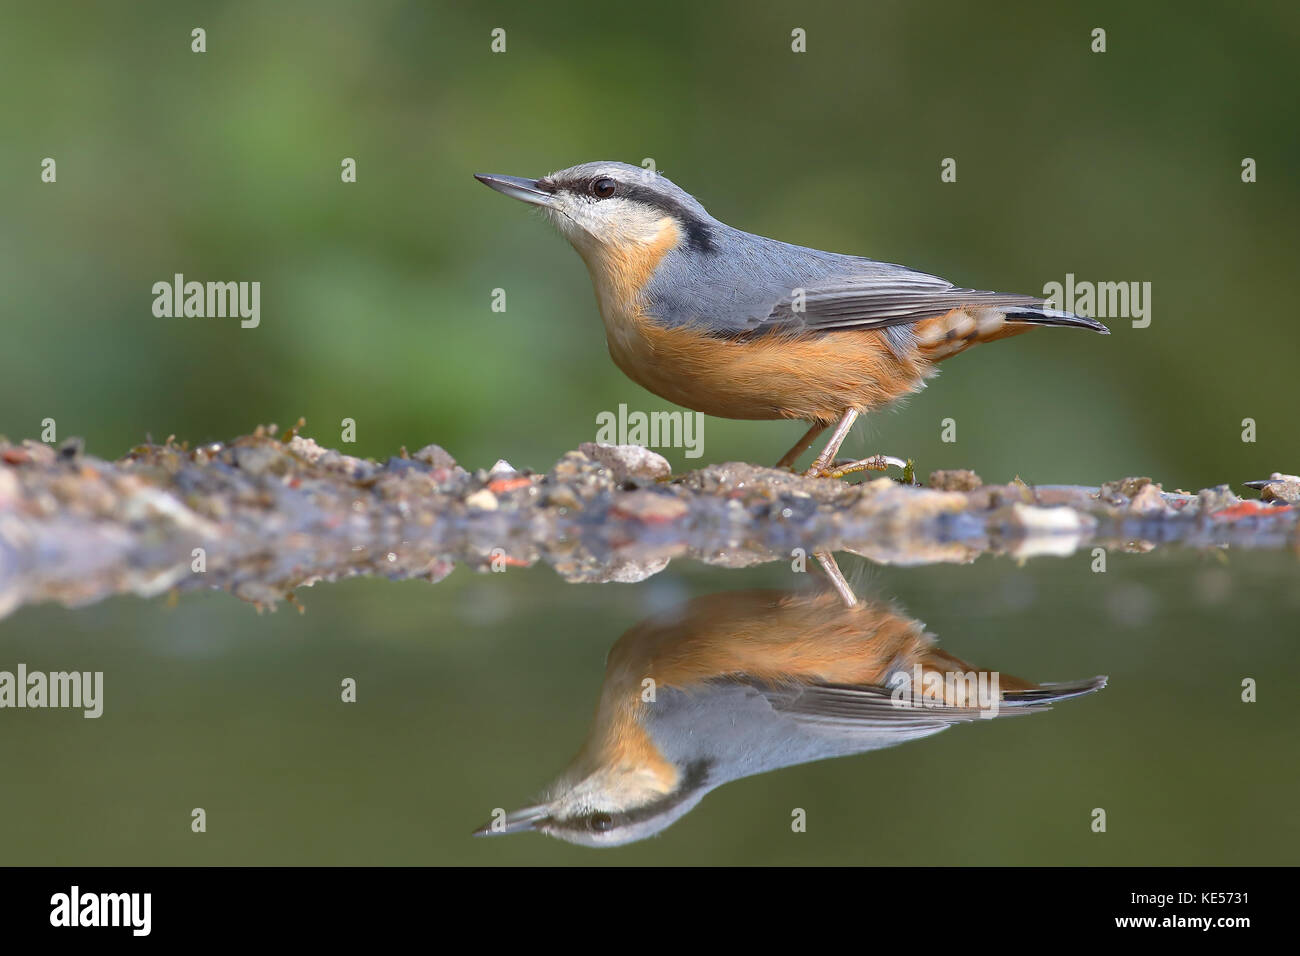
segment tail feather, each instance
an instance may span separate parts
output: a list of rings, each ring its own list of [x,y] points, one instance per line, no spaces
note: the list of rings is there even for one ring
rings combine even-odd
[[[1109,335],[1109,329],[1096,319],[1031,303],[1000,308],[981,308],[963,307],[916,322],[911,327],[917,345],[928,360],[937,362],[964,351],[976,344],[990,342],[1024,333],[1037,326],[1055,326],[1085,328]]]
[[[1102,323],[1092,318],[1065,311],[1049,308],[1045,306],[1017,307],[1005,312],[1007,321],[1050,326],[1068,326],[1086,328],[1105,334],[1109,334],[1109,328]]]
[[[1002,706],[1006,707],[1009,713],[1031,713],[1049,709],[1054,703],[1095,692],[1107,686],[1108,677],[1104,675],[1070,681],[1038,683],[1006,673],[998,673],[998,679]],[[944,674],[977,672],[977,668],[936,646],[931,646],[921,661],[923,671]]]
[[[1095,692],[1105,687],[1109,678],[1103,675],[1096,677],[1067,682],[1045,683],[1026,689],[1003,692],[1003,706],[1039,709],[1047,707],[1057,702]]]

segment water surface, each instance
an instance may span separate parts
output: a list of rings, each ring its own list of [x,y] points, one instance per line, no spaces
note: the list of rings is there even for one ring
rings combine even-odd
[[[1024,563],[987,556],[970,565],[894,569],[840,556],[854,592],[925,626],[944,653],[1040,683],[1109,675],[1105,689],[1025,717],[972,722],[886,749],[775,770],[722,785],[657,836],[617,848],[591,849],[530,832],[477,840],[470,834],[497,810],[528,806],[580,750],[594,716],[610,647],[630,628],[694,599],[761,588],[808,595],[821,586],[815,564],[803,575],[781,563],[730,571],[681,561],[636,584],[568,584],[544,566],[477,575],[462,567],[438,584],[358,579],[301,591],[305,615],[288,606],[262,616],[224,593],[185,594],[176,602],[119,597],[80,611],[44,605],[19,609],[0,625],[0,669],[103,670],[104,714],[96,720],[68,710],[5,710],[0,745],[3,862],[14,864],[435,864],[524,863],[1229,864],[1294,862],[1300,849],[1294,705],[1288,678],[1300,662],[1300,575],[1293,557],[1279,552],[1110,553],[1106,573],[1093,573],[1090,554]],[[207,811],[207,833],[190,832],[194,807]],[[356,679],[357,702],[342,703],[340,685]],[[1258,682],[1258,702],[1241,701],[1246,678]],[[1091,830],[1096,808],[1106,810],[1106,833]],[[794,810],[805,811],[806,832],[792,832]]]

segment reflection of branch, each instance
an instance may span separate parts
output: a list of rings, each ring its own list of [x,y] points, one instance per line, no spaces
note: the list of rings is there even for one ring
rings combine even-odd
[[[1194,495],[1165,493],[1147,479],[1128,479],[1095,489],[1062,486],[986,485],[970,472],[935,472],[927,489],[905,487],[885,478],[856,485],[741,464],[714,465],[669,481],[667,461],[641,448],[586,445],[566,455],[545,475],[517,472],[501,461],[490,471],[467,472],[437,445],[380,464],[328,450],[292,432],[280,439],[273,425],[222,446],[143,445],[114,464],[85,456],[76,442],[57,450],[35,442],[0,444],[0,615],[24,603],[54,599],[75,606],[123,592],[149,596],[171,589],[222,588],[259,605],[273,605],[300,586],[355,574],[439,580],[458,562],[495,571],[544,560],[570,581],[638,580],[658,571],[675,555],[732,567],[843,548],[885,563],[967,562],[982,552],[1067,555],[1087,544],[1145,549],[1168,541],[1204,546],[1297,547],[1297,509],[1281,502],[1243,501],[1224,486]],[[1285,481],[1264,494],[1287,495]]]

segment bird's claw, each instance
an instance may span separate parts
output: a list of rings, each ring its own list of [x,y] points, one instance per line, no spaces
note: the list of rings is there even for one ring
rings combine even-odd
[[[838,479],[850,474],[862,471],[885,471],[891,466],[903,469],[906,476],[911,466],[911,462],[887,455],[877,455],[853,461],[836,461],[819,468],[816,464],[805,472],[804,477],[825,478]]]

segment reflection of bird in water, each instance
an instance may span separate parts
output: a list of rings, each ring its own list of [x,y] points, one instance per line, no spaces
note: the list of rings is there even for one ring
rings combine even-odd
[[[774,591],[735,591],[697,598],[674,613],[647,620],[628,631],[611,650],[595,720],[581,751],[538,804],[501,817],[478,832],[483,835],[535,830],[572,842],[592,846],[620,845],[656,834],[693,808],[709,791],[729,781],[804,762],[880,749],[936,733],[953,724],[988,716],[1037,712],[1057,701],[1100,689],[1106,678],[1043,685],[984,671],[984,697],[974,668],[939,649],[920,623],[879,602],[847,606],[831,591],[803,595]],[[970,674],[975,684],[948,677]]]

